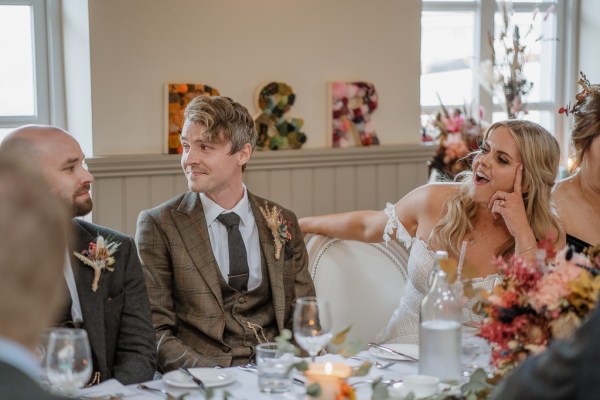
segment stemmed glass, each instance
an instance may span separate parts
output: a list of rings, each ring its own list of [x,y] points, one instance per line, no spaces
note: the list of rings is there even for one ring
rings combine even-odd
[[[329,343],[333,336],[331,322],[331,315],[328,303],[324,301],[320,301],[315,297],[303,297],[296,299],[293,321],[294,340],[306,351],[314,363],[316,355]]]
[[[45,375],[52,391],[67,395],[73,395],[77,389],[82,388],[89,380],[92,374],[92,361],[90,348],[87,334],[85,330],[79,329],[70,329],[61,328],[50,331],[48,342],[47,353],[45,359]]]

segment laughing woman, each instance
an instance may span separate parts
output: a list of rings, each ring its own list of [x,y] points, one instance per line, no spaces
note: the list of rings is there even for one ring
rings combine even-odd
[[[564,238],[557,218],[552,210],[550,197],[557,173],[559,160],[559,146],[554,137],[539,125],[528,121],[510,120],[493,124],[487,131],[481,148],[475,155],[471,172],[464,174],[460,182],[430,184],[417,188],[398,201],[395,205],[389,204],[384,211],[360,211],[299,219],[300,227],[304,233],[318,233],[340,238],[370,242],[389,240],[392,233],[410,249],[408,265],[409,281],[400,303],[380,336],[379,341],[403,343],[417,343],[420,304],[428,289],[427,278],[433,266],[435,250],[446,250],[451,257],[458,258],[463,241],[467,242],[464,269],[458,273],[464,279],[471,279],[474,287],[490,290],[498,277],[494,260],[497,256],[508,257],[515,254],[531,259],[535,258],[537,241],[550,237],[557,238],[557,245],[564,245]],[[471,314],[469,301],[463,310],[463,323],[468,323],[479,317]]]

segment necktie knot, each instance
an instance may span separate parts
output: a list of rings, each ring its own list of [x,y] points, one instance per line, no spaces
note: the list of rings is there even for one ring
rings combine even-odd
[[[228,229],[234,226],[239,225],[240,221],[240,217],[235,212],[232,212],[228,213],[224,213],[220,214],[217,218],[218,221],[225,225]]]

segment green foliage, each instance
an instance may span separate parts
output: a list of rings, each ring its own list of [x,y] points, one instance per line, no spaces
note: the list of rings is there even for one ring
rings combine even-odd
[[[312,397],[317,397],[321,395],[321,388],[319,384],[317,383],[311,383],[307,388],[306,392],[307,396]]]

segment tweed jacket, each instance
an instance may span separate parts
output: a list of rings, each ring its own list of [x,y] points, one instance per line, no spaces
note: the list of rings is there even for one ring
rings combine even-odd
[[[114,378],[125,384],[137,383],[153,379],[156,367],[156,349],[150,314],[150,308],[143,273],[134,242],[130,236],[78,219],[74,219],[74,247],[70,248],[71,260],[84,322],[84,328],[87,332],[95,363],[93,371],[99,371],[102,381]],[[102,271],[97,292],[93,292],[91,287],[95,271],[72,255],[74,251],[81,252],[87,249],[91,241],[95,242],[98,235],[115,242],[120,242],[120,246],[114,255],[116,261],[113,267],[114,271]]]
[[[59,400],[63,398],[46,393],[38,384],[38,383],[25,373],[12,365],[0,360],[0,399],[5,400]]]
[[[142,211],[138,218],[136,239],[146,278],[158,348],[158,361],[159,371],[164,372],[183,366],[230,366],[232,361],[231,347],[223,340],[226,318],[233,318],[225,314],[219,279],[220,271],[212,251],[206,220],[198,193],[188,192],[174,198],[151,210]],[[256,221],[262,255],[266,262],[278,330],[291,327],[294,301],[296,297],[316,295],[308,269],[308,256],[295,214],[291,211],[248,192],[249,202]],[[275,206],[281,209],[284,219],[293,223],[291,228],[292,238],[281,251],[280,258],[276,260],[273,236],[259,208],[266,206],[270,208]]]

